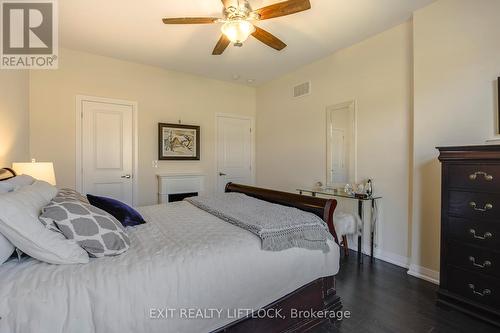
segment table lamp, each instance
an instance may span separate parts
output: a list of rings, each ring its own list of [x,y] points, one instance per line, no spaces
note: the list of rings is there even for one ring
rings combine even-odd
[[[53,163],[51,162],[37,162],[33,159],[31,163],[13,163],[12,166],[13,170],[19,175],[23,174],[28,175],[36,179],[48,182],[50,184],[56,186],[56,181]]]

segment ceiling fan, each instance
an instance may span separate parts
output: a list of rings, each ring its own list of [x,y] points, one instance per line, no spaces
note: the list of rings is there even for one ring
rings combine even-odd
[[[290,0],[278,3],[255,10],[254,11],[247,0],[221,0],[224,6],[223,13],[223,18],[207,17],[163,18],[164,24],[201,24],[224,23],[221,28],[222,34],[218,42],[213,51],[212,55],[221,55],[231,42],[236,46],[241,47],[246,39],[251,35],[263,43],[279,51],[285,48],[287,45],[279,39],[268,32],[254,25],[253,22],[263,20],[284,16],[307,10],[311,8],[310,0]]]

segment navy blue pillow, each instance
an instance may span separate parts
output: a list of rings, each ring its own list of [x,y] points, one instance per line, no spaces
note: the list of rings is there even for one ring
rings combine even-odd
[[[89,200],[90,204],[105,211],[116,218],[124,227],[130,226],[134,226],[146,223],[141,215],[135,210],[131,207],[117,200],[109,198],[96,196],[87,194],[87,199]]]

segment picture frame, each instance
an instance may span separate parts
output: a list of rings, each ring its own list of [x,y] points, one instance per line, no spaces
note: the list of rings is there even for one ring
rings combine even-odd
[[[158,123],[158,146],[159,160],[185,161],[190,160],[200,160],[200,126],[165,123]]]

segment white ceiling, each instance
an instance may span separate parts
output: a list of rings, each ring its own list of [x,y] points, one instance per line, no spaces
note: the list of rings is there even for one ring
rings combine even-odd
[[[281,53],[270,48],[251,37],[242,48],[230,46],[222,56],[212,56],[211,52],[220,36],[220,25],[163,25],[161,17],[207,16],[221,16],[222,5],[220,0],[59,0],[61,45],[64,47],[209,77],[224,80],[235,81],[247,84],[247,79],[254,79],[256,85],[277,77],[301,66],[312,62],[403,22],[410,18],[413,11],[430,3],[435,0],[311,0],[312,10],[288,16],[260,22],[256,25],[267,30],[289,45]],[[249,0],[254,9],[281,1],[277,0]],[[239,76],[239,80],[233,80],[235,75]]]

